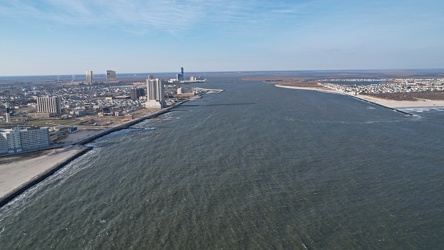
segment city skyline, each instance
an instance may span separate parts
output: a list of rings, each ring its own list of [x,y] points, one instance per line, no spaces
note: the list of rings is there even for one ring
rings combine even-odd
[[[239,2],[235,1],[202,1],[198,0],[184,1],[116,1],[112,3],[101,1],[56,1],[46,0],[32,1],[27,0],[4,2],[0,8],[0,27],[3,32],[0,42],[3,57],[0,61],[0,76],[81,74],[87,70],[103,73],[112,68],[120,73],[145,72],[175,72],[180,65],[185,65],[190,72],[285,70],[322,70],[444,68],[444,34],[438,32],[444,28],[444,16],[440,13],[444,6],[444,2],[435,0],[418,1],[350,1],[304,0],[291,2],[283,1],[264,2],[256,0]]]

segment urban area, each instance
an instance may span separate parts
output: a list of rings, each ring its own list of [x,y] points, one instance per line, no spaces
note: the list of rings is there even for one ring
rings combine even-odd
[[[75,143],[83,136],[121,124],[191,98],[199,98],[203,93],[222,91],[184,86],[188,83],[206,82],[202,77],[190,76],[187,81],[182,67],[181,72],[176,74],[176,78],[165,81],[148,74],[145,81],[119,81],[114,70],[107,70],[105,81],[95,81],[93,71],[86,71],[85,81],[68,81],[52,83],[41,83],[37,84],[30,82],[0,84],[0,155],[9,155],[60,147]]]

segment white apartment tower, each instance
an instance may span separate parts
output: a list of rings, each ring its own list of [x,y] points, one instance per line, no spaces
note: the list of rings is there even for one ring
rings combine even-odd
[[[16,127],[11,129],[0,129],[0,154],[9,154],[14,153],[27,152],[39,150],[46,149],[50,146],[50,141],[48,129],[47,127],[35,128],[20,128]]]
[[[157,79],[148,79],[146,80],[147,84],[147,90],[146,95],[147,97],[146,108],[162,108],[166,106],[165,102],[163,81],[161,79],[155,78]]]
[[[37,97],[37,112],[40,113],[47,113],[55,115],[61,115],[61,102],[60,97]]]
[[[91,85],[92,84],[94,83],[93,76],[93,71],[86,71],[86,83]]]
[[[8,102],[6,102],[5,106],[6,110],[5,119],[6,119],[6,123],[10,123],[11,121],[10,106]]]

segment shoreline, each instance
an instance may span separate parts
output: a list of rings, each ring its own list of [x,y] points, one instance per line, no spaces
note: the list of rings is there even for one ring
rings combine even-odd
[[[148,119],[154,118],[158,116],[167,113],[189,100],[185,100],[171,106],[143,116],[139,118],[108,128],[71,143],[71,144],[63,147],[54,149],[54,151],[44,155],[27,159],[12,161],[12,162],[0,165],[0,208],[6,205],[27,190],[50,176],[67,165],[75,159],[93,149],[93,148],[84,145],[108,134],[124,129]]]
[[[292,89],[317,91],[328,93],[345,95],[363,101],[371,103],[391,109],[398,111],[401,111],[398,109],[411,108],[431,108],[444,107],[444,100],[429,100],[407,101],[401,101],[385,99],[375,97],[366,95],[353,95],[349,94],[339,91],[331,89],[324,89],[312,87],[282,86],[284,85],[275,84],[276,87]]]
[[[81,145],[71,145],[69,146],[35,158],[31,158],[15,162],[0,165],[0,207],[2,207],[27,190],[53,174],[78,157],[86,153],[93,148]]]

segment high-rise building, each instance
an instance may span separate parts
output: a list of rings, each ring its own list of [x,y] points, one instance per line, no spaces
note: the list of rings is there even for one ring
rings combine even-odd
[[[4,154],[22,152],[21,147],[19,128],[14,128],[12,129],[0,129],[0,154]]]
[[[165,102],[163,81],[161,79],[155,78],[157,79],[147,79],[147,98],[146,107],[149,108],[162,108],[166,106]]]
[[[181,72],[180,74],[176,74],[176,81],[183,81],[185,80],[184,71],[183,67],[181,67]]]
[[[145,95],[145,92],[143,88],[133,88],[130,90],[130,94],[131,100],[138,100],[139,98],[140,97]]]
[[[107,70],[106,77],[106,82],[108,83],[117,82],[116,73],[116,71],[111,70]]]
[[[92,84],[94,83],[93,76],[93,71],[86,71],[86,83],[91,85]]]
[[[7,101],[5,105],[6,111],[5,117],[6,123],[10,123],[11,122],[10,111],[10,107],[8,102]]]
[[[37,112],[40,113],[47,113],[55,115],[60,115],[61,113],[61,104],[60,97],[37,97]]]
[[[26,152],[45,149],[50,146],[50,141],[49,132],[47,127],[35,128],[20,128],[16,127],[11,129],[0,129],[0,154],[8,154],[15,153]]]

